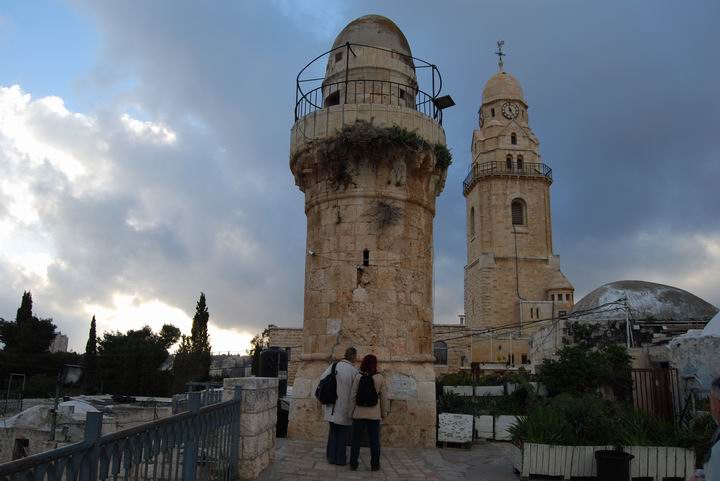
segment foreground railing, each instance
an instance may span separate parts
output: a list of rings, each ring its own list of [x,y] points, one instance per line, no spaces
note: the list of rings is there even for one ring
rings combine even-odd
[[[102,413],[92,412],[87,413],[84,438],[81,442],[0,465],[0,481],[86,481],[111,480],[214,481],[235,481],[239,446],[241,389],[237,386],[232,400],[200,407],[200,393],[189,393],[189,411],[153,422],[102,436]]]
[[[463,192],[466,195],[478,180],[485,177],[496,176],[517,176],[542,177],[552,182],[552,169],[544,163],[518,163],[510,161],[504,161],[500,162],[494,161],[479,163],[473,164],[463,183]]]

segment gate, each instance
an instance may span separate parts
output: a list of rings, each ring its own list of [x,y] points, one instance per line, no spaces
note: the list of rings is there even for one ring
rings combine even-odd
[[[674,422],[682,409],[679,392],[677,370],[673,368],[657,368],[655,369],[632,369],[633,393],[633,399],[634,407],[660,419]]]

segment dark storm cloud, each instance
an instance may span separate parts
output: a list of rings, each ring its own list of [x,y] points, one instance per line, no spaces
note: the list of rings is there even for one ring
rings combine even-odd
[[[462,307],[462,267],[464,263],[465,207],[460,186],[469,164],[469,141],[485,80],[495,71],[494,42],[501,38],[507,42],[507,68],[521,80],[530,106],[531,124],[541,140],[544,161],[554,168],[553,202],[555,249],[563,258],[564,269],[582,295],[602,282],[648,272],[647,264],[669,266],[656,271],[654,280],[678,284],[678,268],[698,265],[707,254],[702,249],[683,251],[668,244],[698,233],[716,237],[720,228],[713,213],[720,197],[720,189],[715,188],[720,172],[718,137],[714,131],[720,122],[720,101],[715,94],[720,62],[707,52],[720,38],[714,23],[720,10],[712,1],[690,7],[672,2],[510,2],[496,3],[454,2],[437,9],[437,2],[354,2],[345,6],[343,23],[366,13],[381,13],[395,20],[409,39],[415,55],[440,65],[446,89],[459,104],[446,114],[445,126],[455,159],[444,194],[440,197],[436,223],[436,259],[447,258],[436,266],[437,286],[444,291],[436,303],[439,321],[451,321]],[[274,214],[251,219],[252,230],[271,240],[272,251],[283,257],[287,252],[301,253],[304,224],[300,198],[287,171],[287,128],[292,121],[293,79],[300,66],[332,44],[332,29],[318,18],[303,17],[302,23],[257,4],[248,8],[197,11],[183,3],[170,11],[159,4],[134,23],[134,7],[113,5],[112,10],[95,10],[108,35],[112,58],[123,57],[140,77],[138,95],[159,114],[183,115],[189,111],[203,119],[235,160],[237,176],[256,175],[274,189],[251,200]],[[291,280],[300,286],[303,266],[300,255],[284,257]],[[696,291],[718,305],[720,298],[711,288]],[[290,300],[300,313],[299,288]],[[670,266],[666,254],[674,253],[678,266]]]
[[[209,295],[213,323],[256,331],[269,323],[301,325],[305,234],[303,199],[288,169],[289,131],[293,121],[295,76],[308,60],[329,48],[338,30],[353,18],[374,12],[394,19],[408,38],[415,55],[439,65],[445,89],[459,105],[446,112],[444,126],[454,158],[445,190],[439,200],[435,225],[436,321],[454,322],[462,311],[465,252],[465,202],[460,189],[470,161],[469,146],[485,81],[496,71],[495,40],[506,40],[506,68],[522,82],[529,108],[531,126],[540,139],[543,160],[554,169],[553,202],[554,243],[568,277],[581,295],[602,283],[635,276],[684,287],[720,306],[720,293],[707,283],[720,280],[718,254],[711,250],[720,237],[718,218],[720,163],[720,100],[717,94],[720,63],[713,50],[720,42],[716,21],[720,8],[714,1],[685,4],[678,2],[427,2],[403,2],[141,2],[75,2],[76,9],[91,18],[102,42],[96,67],[77,82],[83,96],[112,99],[97,114],[97,140],[112,146],[104,153],[76,141],[109,182],[107,192],[78,197],[62,180],[35,183],[51,201],[41,213],[56,247],[58,262],[50,267],[48,296],[86,331],[81,303],[107,302],[114,291],[137,292],[190,311],[200,289]],[[177,133],[178,144],[153,146],[129,136],[116,117],[135,106],[139,117],[163,123]]]

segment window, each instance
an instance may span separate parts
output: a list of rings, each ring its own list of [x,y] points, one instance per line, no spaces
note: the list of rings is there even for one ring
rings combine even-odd
[[[518,155],[517,160],[517,167],[519,171],[522,171],[524,167],[524,160],[522,155]]]
[[[512,170],[513,166],[513,160],[512,155],[508,154],[506,157],[506,166],[507,170]]]
[[[327,96],[325,101],[325,105],[326,107],[330,106],[339,105],[340,103],[340,91],[335,91]]]
[[[566,301],[570,301],[570,294],[568,293],[567,292],[565,296],[566,300]]]
[[[516,145],[517,143],[517,137],[515,132],[511,133],[511,143],[512,145]]]
[[[363,250],[363,266],[369,266],[369,251],[367,248]]]
[[[435,358],[434,364],[439,365],[448,365],[448,351],[447,344],[443,341],[437,341],[433,343],[433,354]]]
[[[553,294],[551,294],[551,301],[555,301],[555,295]]]
[[[469,228],[470,236],[473,237],[475,236],[475,214],[474,207],[471,207],[470,214],[469,224]]]
[[[527,354],[522,354],[521,356],[521,360],[522,364],[528,364],[529,362]]]
[[[525,207],[524,202],[520,199],[516,199],[512,201],[511,209],[512,225],[525,225]]]
[[[493,108],[491,108],[491,116],[494,117],[495,117],[495,109]]]
[[[335,61],[336,63],[341,61],[343,57],[343,53],[342,51],[335,53]]]
[[[404,89],[399,89],[399,98],[402,100],[404,100],[406,96],[406,93]]]

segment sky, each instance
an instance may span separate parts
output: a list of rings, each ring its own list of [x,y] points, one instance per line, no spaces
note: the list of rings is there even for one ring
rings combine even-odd
[[[445,1],[348,1],[292,0],[192,2],[188,1],[0,0],[0,317],[13,320],[24,290],[32,290],[36,315],[52,318],[76,351],[83,351],[92,315],[96,315],[99,332],[173,323],[188,333],[200,291],[207,295],[213,351],[243,352],[251,337],[269,324],[302,327],[306,220],[302,198],[288,167],[296,74],[307,62],[330,48],[337,33],[354,18],[374,12],[392,18],[408,37],[414,55],[439,66],[444,89],[458,104],[444,113],[444,126],[454,159],[435,217],[435,323],[453,323],[463,311],[463,270],[465,263],[465,203],[460,186],[470,164],[470,142],[485,81],[496,71],[495,41],[505,40],[505,68],[521,81],[544,162],[552,167],[553,247],[579,298],[600,285],[620,279],[641,279],[680,287],[720,307],[720,158],[719,31],[720,3],[713,1]]]

